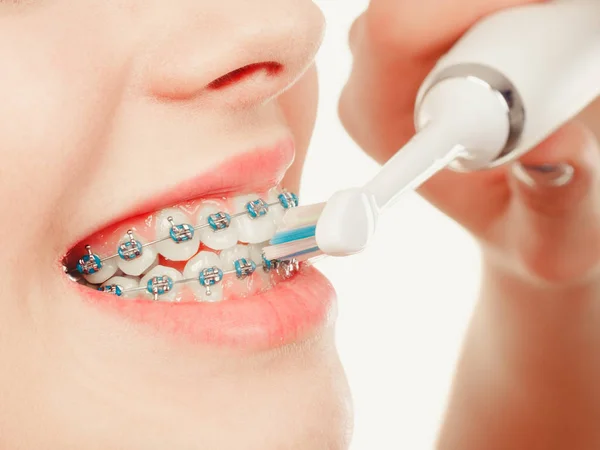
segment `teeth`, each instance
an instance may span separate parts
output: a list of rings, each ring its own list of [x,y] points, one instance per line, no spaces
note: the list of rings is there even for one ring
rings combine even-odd
[[[262,242],[264,243],[248,245],[247,247],[249,250],[249,255],[252,260],[260,267],[262,264],[262,254],[264,246],[268,245],[268,242]]]
[[[185,297],[185,291],[189,288],[198,300],[212,302],[221,300],[229,293],[236,293],[245,296],[257,290],[268,287],[278,280],[274,273],[263,269],[263,250],[285,217],[286,208],[298,205],[294,194],[283,194],[280,205],[281,191],[273,187],[261,197],[254,193],[232,198],[229,203],[212,199],[190,204],[192,208],[180,207],[167,208],[140,221],[140,225],[129,224],[132,230],[123,236],[116,249],[117,255],[104,261],[87,245],[88,255],[84,255],[72,271],[97,273],[82,275],[81,283],[95,288],[106,287],[107,292],[117,293],[137,287],[146,288],[148,281],[158,278],[152,282],[158,291],[158,300],[179,301]],[[152,298],[156,297],[152,293],[139,290],[134,294]],[[184,263],[163,266],[158,263],[165,260]],[[174,284],[184,278],[198,281],[182,284]],[[218,252],[204,251],[198,253],[201,246]],[[168,266],[184,267],[183,273]],[[132,297],[133,292],[122,296]],[[236,276],[236,267],[241,279]],[[148,226],[150,233],[144,234]],[[220,271],[233,273],[224,275]],[[206,294],[208,288],[212,295]]]
[[[234,219],[238,223],[239,235],[238,239],[242,242],[253,244],[263,242],[268,240],[274,235],[276,228],[272,215],[273,210],[279,206],[269,207],[269,211],[266,215],[255,218],[251,218],[247,213]],[[246,206],[248,202],[254,201],[260,198],[257,194],[250,194],[243,196],[234,198],[233,203],[233,207],[234,211],[239,212],[246,211]]]
[[[119,269],[115,258],[113,258],[102,262],[102,268],[97,272],[93,274],[89,275],[83,275],[86,281],[92,284],[98,284],[103,283],[116,274],[117,270]]]
[[[196,296],[196,298],[201,301],[214,303],[219,302],[223,300],[223,280],[217,284],[210,287],[211,295],[207,295],[205,288],[198,284],[199,291],[195,290],[196,285],[192,286],[192,290]]]
[[[233,247],[223,250],[220,254],[220,258],[222,270],[227,271],[234,270],[234,262],[239,259],[243,258],[250,259],[250,254],[248,246],[240,245],[238,244]]]
[[[183,279],[183,275],[178,271],[172,268],[158,265],[151,270],[140,280],[139,287],[146,288],[149,280],[156,276],[162,276],[164,275],[170,278],[174,282]],[[175,285],[172,290],[159,296],[157,300],[164,301],[178,301],[181,297],[181,290],[180,285]],[[146,290],[144,290],[144,295],[149,298],[153,298],[152,294]]]
[[[187,263],[183,274],[186,279],[193,278],[198,279],[201,271],[206,268],[217,267],[221,268],[222,263],[217,253],[202,251]],[[210,287],[211,295],[207,295],[206,290],[199,282],[191,282],[187,285],[194,294],[198,300],[209,302],[217,302],[223,300],[223,290],[222,281]]]
[[[124,290],[137,288],[139,285],[139,279],[132,277],[126,277],[116,276],[111,278],[101,285],[102,288],[108,285],[118,285]],[[125,293],[120,297],[127,298],[134,298],[137,294],[135,291],[130,293]]]
[[[248,246],[251,259],[256,263],[257,267],[256,273],[257,273],[262,285],[260,289],[265,289],[271,285],[271,274],[262,269],[263,261],[262,255],[264,246],[268,245],[268,242],[264,242],[266,243],[250,245]]]
[[[274,223],[276,228],[277,228],[281,225],[285,210],[283,207],[278,205],[278,206],[271,207],[269,213]],[[279,196],[281,192],[276,188],[272,188],[267,195],[267,201],[269,204],[279,202]]]
[[[234,262],[242,258],[250,259],[250,254],[248,246],[240,245],[239,244],[231,248],[222,251],[220,255],[221,265],[223,271],[230,271],[235,269]],[[251,289],[253,285],[252,281],[254,277],[248,277],[244,279],[239,279],[235,274],[228,274],[224,279],[223,284],[228,294],[243,296],[247,295]]]
[[[178,243],[171,239],[160,242],[156,244],[156,251],[172,261],[185,261],[189,259],[197,253],[200,243],[199,237],[196,231],[192,239],[184,242]],[[177,208],[170,208],[162,211],[157,218],[156,229],[156,233],[157,239],[169,236],[171,231],[172,226],[168,219],[171,216],[175,225],[189,224],[188,225],[195,225],[183,211]]]
[[[127,275],[139,276],[146,271],[157,262],[157,252],[153,245],[143,248],[140,256],[132,260],[125,260],[118,256],[117,261],[118,267]],[[143,244],[147,242],[134,234],[134,239]],[[124,243],[129,241],[130,239],[129,235],[125,234],[121,242]],[[120,243],[116,250],[118,251]]]
[[[238,229],[238,222],[232,219],[229,228],[215,231],[209,226],[198,231],[200,240],[203,244],[212,249],[217,250],[222,250],[234,246],[238,241],[239,232]],[[199,209],[197,217],[197,224],[202,225],[206,224],[209,216],[221,212],[226,212],[225,208],[222,205],[215,202],[203,202]]]
[[[219,257],[216,253],[205,251],[201,251],[193,258],[186,264],[183,274],[185,278],[195,278],[199,276],[201,270],[215,266],[220,267],[221,265],[221,261]]]
[[[142,276],[150,272],[154,267],[158,266],[159,263],[158,258],[143,272]]]

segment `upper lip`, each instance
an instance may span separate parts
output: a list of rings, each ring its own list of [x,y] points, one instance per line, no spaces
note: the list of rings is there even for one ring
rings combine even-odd
[[[77,243],[111,225],[132,217],[155,211],[193,199],[212,196],[226,196],[242,192],[261,191],[279,184],[285,173],[294,161],[295,151],[292,138],[288,138],[277,142],[274,146],[256,148],[236,155],[192,178],[181,182],[159,194],[135,204],[120,216],[109,218],[106,222],[99,224],[79,235],[69,247],[73,248]]]

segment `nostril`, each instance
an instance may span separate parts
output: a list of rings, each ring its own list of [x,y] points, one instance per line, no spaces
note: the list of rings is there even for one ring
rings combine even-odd
[[[260,71],[265,71],[269,75],[277,75],[283,68],[282,64],[275,62],[263,62],[259,63],[250,64],[230,72],[225,75],[214,80],[208,86],[209,89],[217,90],[238,82],[255,74]]]

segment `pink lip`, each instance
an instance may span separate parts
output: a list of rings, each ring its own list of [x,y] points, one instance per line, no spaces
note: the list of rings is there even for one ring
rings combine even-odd
[[[153,302],[145,299],[131,300],[114,297],[78,284],[72,284],[88,302],[109,313],[115,313],[127,320],[150,327],[160,332],[183,335],[193,341],[249,349],[262,349],[275,347],[304,338],[324,327],[332,321],[335,302],[335,293],[330,283],[322,274],[312,267],[304,267],[293,279],[276,284],[272,289],[248,298],[231,299],[218,303],[171,303]],[[286,140],[271,148],[257,149],[232,158],[224,163],[153,198],[129,210],[127,217],[131,217],[196,198],[263,190],[279,183],[294,159],[294,146],[292,140]]]
[[[138,206],[129,217],[142,213],[156,210],[192,199],[221,195],[227,195],[245,191],[259,191],[273,186],[279,183],[294,160],[295,154],[294,145],[291,140],[285,140],[270,148],[261,148],[235,156],[221,164],[191,179],[186,181]]]
[[[304,268],[294,278],[276,285],[270,290],[248,298],[231,299],[218,303],[164,303],[145,300],[125,300],[95,291],[80,285],[76,285],[80,294],[94,305],[109,313],[116,313],[125,319],[141,325],[147,326],[160,333],[183,336],[195,342],[255,351],[273,348],[304,339],[324,328],[334,320],[335,291],[327,279],[314,268]]]

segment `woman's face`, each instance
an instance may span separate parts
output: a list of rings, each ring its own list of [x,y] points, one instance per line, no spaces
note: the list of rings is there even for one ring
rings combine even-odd
[[[295,192],[315,117],[317,93],[313,60],[323,34],[323,17],[311,0],[0,0],[0,206],[2,210],[0,265],[0,448],[21,449],[333,449],[345,448],[351,426],[346,384],[333,343],[334,294],[328,282],[311,269],[301,269],[290,279],[261,268],[260,244],[268,240],[282,211],[275,188],[285,174],[284,187]],[[102,258],[114,255],[130,229],[140,245],[167,236],[160,244],[146,245],[133,261],[119,256],[103,261],[101,269],[75,284],[63,271],[63,257],[71,270],[86,252],[85,245]],[[214,232],[208,224],[179,245],[168,237],[172,223],[207,224],[209,215],[221,210],[235,215],[260,196],[272,205],[266,216],[234,216],[228,229]],[[209,296],[199,280],[205,269],[217,265],[226,272]],[[173,281],[189,279],[156,296],[146,290],[148,281],[163,274]],[[244,280],[231,273],[242,258],[259,261],[256,271]],[[120,285],[127,292],[121,296],[97,291],[99,285]]]

